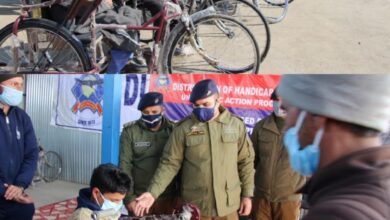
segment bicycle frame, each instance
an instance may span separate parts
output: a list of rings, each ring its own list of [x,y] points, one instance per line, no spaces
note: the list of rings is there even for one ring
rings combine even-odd
[[[179,0],[172,0],[173,4],[165,0],[163,2],[163,9],[158,13],[148,20],[141,25],[128,25],[108,24],[104,24],[96,23],[95,17],[96,13],[96,9],[93,10],[90,15],[86,16],[91,18],[91,40],[90,49],[92,53],[92,58],[91,58],[93,69],[88,72],[95,73],[100,71],[100,70],[97,64],[97,54],[96,50],[97,42],[97,37],[96,33],[98,28],[101,28],[106,30],[113,29],[138,30],[143,30],[156,31],[156,36],[154,39],[154,44],[152,52],[152,56],[151,61],[148,66],[148,72],[153,73],[157,66],[156,63],[156,54],[157,46],[161,41],[167,24],[170,19],[178,17],[184,14],[180,8]],[[56,3],[61,3],[66,0],[52,0],[45,2],[37,4],[27,4],[26,0],[20,0],[22,5],[21,15],[16,19],[14,24],[13,31],[16,36],[18,26],[20,19],[24,19],[28,18],[28,12],[34,9],[48,7]],[[176,4],[176,9],[173,14],[169,15],[169,7],[171,7],[173,10]],[[159,26],[154,26],[153,23],[159,19],[161,20]]]
[[[178,17],[182,15],[182,11],[181,10],[177,12],[172,15],[168,15],[168,11],[169,3],[167,0],[163,0],[163,9],[158,13],[148,20],[141,25],[127,25],[105,24],[99,24],[95,22],[95,15],[96,11],[92,11],[92,21],[91,26],[94,27],[92,33],[92,37],[91,48],[90,48],[94,56],[93,59],[93,63],[95,66],[97,61],[96,58],[96,28],[109,29],[117,29],[117,28],[129,30],[147,30],[156,31],[156,36],[154,40],[154,44],[152,52],[151,62],[149,64],[148,69],[149,73],[153,73],[156,68],[156,55],[157,45],[161,42],[163,33],[166,29],[167,24],[170,19]],[[159,26],[154,26],[153,23],[161,18]],[[178,0],[172,0],[174,4],[179,5]]]

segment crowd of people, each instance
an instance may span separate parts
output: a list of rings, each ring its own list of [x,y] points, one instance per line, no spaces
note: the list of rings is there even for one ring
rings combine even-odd
[[[125,124],[120,139],[119,166],[104,163],[93,170],[89,188],[80,189],[77,208],[70,219],[118,219],[124,206],[131,216],[157,215],[170,214],[184,203],[194,203],[200,210],[202,220],[238,220],[242,215],[254,220],[295,220],[299,218],[303,194],[307,195],[309,209],[303,220],[342,219],[372,219],[381,220],[390,219],[390,145],[385,146],[380,134],[388,129],[390,118],[390,75],[284,75],[278,87],[270,97],[273,101],[273,113],[257,122],[250,137],[247,133],[246,126],[240,117],[236,116],[221,104],[217,84],[209,79],[196,82],[189,99],[193,109],[192,114],[175,124],[164,115],[164,101],[162,93],[150,92],[144,95],[137,108],[143,114],[139,120]],[[13,76],[0,76],[0,182],[0,219],[32,219],[34,208],[32,199],[24,193],[32,179],[37,160],[37,145],[31,121],[25,112],[17,107],[23,97],[23,77]],[[358,92],[367,88],[371,88],[364,93]]]

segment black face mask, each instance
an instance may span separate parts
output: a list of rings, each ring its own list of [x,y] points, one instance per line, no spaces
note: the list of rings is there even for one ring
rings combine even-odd
[[[160,113],[161,114],[149,115],[142,114],[141,119],[144,123],[145,123],[146,127],[150,128],[154,128],[155,127],[161,122],[162,118],[162,114]]]

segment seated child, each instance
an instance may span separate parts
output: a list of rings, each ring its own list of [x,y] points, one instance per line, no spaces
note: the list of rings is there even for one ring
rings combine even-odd
[[[79,195],[77,199],[78,205],[75,211],[69,219],[70,220],[86,220],[90,219],[97,220],[116,220],[120,217],[123,204],[123,200],[128,190],[130,189],[131,181],[129,176],[117,167],[111,164],[103,164],[94,169],[90,182],[90,187],[79,190]]]

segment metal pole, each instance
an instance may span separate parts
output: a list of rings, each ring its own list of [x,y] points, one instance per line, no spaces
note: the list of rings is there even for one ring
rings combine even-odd
[[[106,74],[104,77],[104,88],[103,117],[102,140],[101,163],[113,163],[114,165],[118,165],[119,149],[120,127],[120,120],[121,98],[121,74]]]

